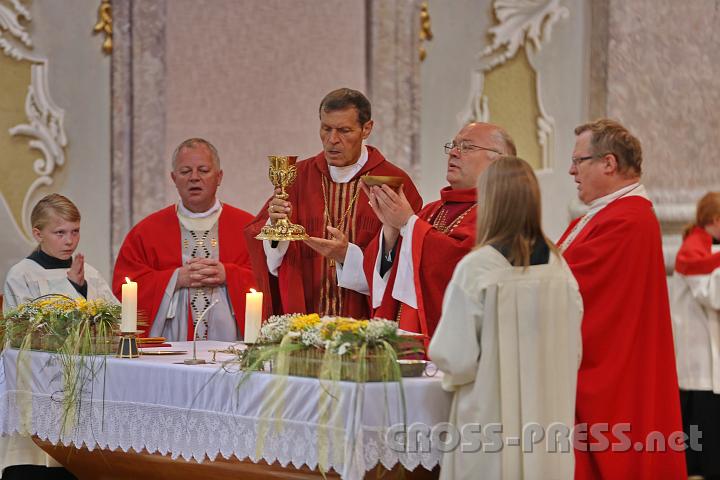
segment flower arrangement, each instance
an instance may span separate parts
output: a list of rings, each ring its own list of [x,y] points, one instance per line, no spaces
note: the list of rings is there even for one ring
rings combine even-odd
[[[313,347],[331,351],[340,355],[355,351],[364,344],[370,347],[375,347],[383,342],[394,344],[399,340],[397,324],[386,319],[358,320],[342,317],[321,317],[317,314],[300,315],[296,314],[271,316],[261,329],[259,343],[279,343],[287,334],[296,342],[308,347]]]
[[[3,334],[3,346],[19,349],[17,361],[19,371],[30,366],[23,359],[29,349],[45,350],[55,352],[62,366],[63,386],[62,406],[63,410],[62,423],[62,430],[76,425],[77,417],[84,386],[93,380],[94,376],[105,367],[105,354],[114,353],[117,347],[115,340],[120,325],[121,307],[118,303],[101,300],[74,299],[58,294],[50,294],[22,304],[6,313],[1,323]]]
[[[317,377],[335,375],[337,379],[357,381],[395,381],[400,377],[396,368],[399,345],[408,346],[408,340],[398,335],[397,323],[383,319],[359,320],[342,317],[321,317],[317,314],[287,314],[270,317],[261,328],[258,343],[245,354],[243,365],[248,370],[257,369],[263,361],[272,360],[275,371],[295,375]],[[422,349],[420,344],[411,346],[411,353]]]
[[[4,343],[16,348],[27,348],[57,351],[66,343],[67,339],[75,337],[87,340],[87,349],[78,348],[74,354],[110,353],[109,339],[118,331],[121,308],[119,304],[109,302],[101,299],[89,300],[82,298],[73,299],[62,295],[48,295],[22,304],[5,314],[2,323],[4,334]],[[102,352],[103,346],[98,344],[97,338],[103,338],[107,343]]]

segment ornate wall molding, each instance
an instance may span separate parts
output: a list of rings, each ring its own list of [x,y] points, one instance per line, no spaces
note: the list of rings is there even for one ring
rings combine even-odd
[[[498,24],[488,30],[493,42],[479,53],[480,66],[473,73],[467,106],[459,116],[460,124],[476,121],[490,121],[491,115],[488,98],[485,94],[485,77],[493,70],[503,65],[525,50],[530,61],[530,51],[539,52],[543,44],[549,42],[553,26],[556,22],[569,16],[569,10],[560,4],[560,0],[494,0],[493,7]],[[543,106],[540,80],[536,72],[535,92],[539,114],[536,120],[537,141],[542,151],[541,168],[550,168],[554,122]]]
[[[68,145],[63,125],[64,111],[53,103],[48,88],[47,62],[32,65],[32,82],[28,89],[25,105],[25,111],[30,123],[17,125],[9,130],[10,136],[24,136],[32,138],[28,142],[29,147],[40,151],[44,155],[33,162],[33,170],[38,176],[26,192],[23,203],[22,209],[23,229],[29,234],[32,229],[30,222],[30,214],[33,206],[32,202],[34,193],[39,187],[51,185],[53,181],[52,175],[56,167],[65,164],[64,147]]]
[[[31,242],[31,232],[30,215],[34,200],[34,194],[40,187],[52,185],[55,168],[65,163],[65,148],[68,143],[63,123],[64,111],[54,103],[50,95],[48,73],[48,59],[31,54],[28,50],[33,47],[31,37],[20,22],[21,17],[28,22],[32,20],[29,12],[18,0],[10,0],[11,8],[0,3],[0,45],[4,54],[17,61],[26,61],[31,63],[31,81],[25,101],[25,112],[29,122],[19,124],[9,129],[10,136],[28,137],[28,148],[39,151],[43,156],[33,161],[33,170],[37,177],[29,186],[24,194],[20,215],[21,225],[15,225],[22,237]],[[10,38],[3,36],[4,32],[10,33]]]
[[[0,46],[5,54],[16,60],[20,60],[26,57],[26,52],[21,48],[13,44],[13,41],[3,36],[3,30],[16,40],[29,49],[32,48],[32,41],[29,35],[21,24],[19,19],[24,18],[27,22],[31,21],[31,16],[28,10],[17,0],[10,0],[11,8],[0,3]]]

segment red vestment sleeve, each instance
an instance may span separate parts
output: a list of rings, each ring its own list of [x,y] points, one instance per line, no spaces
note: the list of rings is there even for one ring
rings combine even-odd
[[[127,235],[118,254],[115,265],[112,284],[113,292],[117,298],[121,300],[121,287],[126,277],[138,284],[138,317],[148,324],[142,336],[148,336],[167,285],[175,270],[181,266],[180,233],[179,223],[173,207],[169,207],[153,214],[134,227]],[[157,238],[171,238],[177,240],[163,243],[159,249]]]
[[[447,235],[439,231],[426,221],[421,219],[417,219],[413,233],[413,266],[415,286],[418,302],[418,315],[422,333],[428,338],[432,337],[441,316],[444,293],[451,279],[456,265],[475,246],[475,235],[476,209],[472,209],[459,225]]]
[[[675,269],[678,273],[685,275],[710,275],[715,269],[720,268],[720,252],[712,254],[712,236],[700,227],[694,227],[685,239],[676,256]]]
[[[268,272],[266,256],[263,247],[263,242],[255,238],[260,232],[263,226],[266,224],[269,217],[267,212],[269,201],[268,199],[256,216],[246,227],[244,231],[244,237],[248,249],[257,287],[263,294],[263,318],[267,318],[274,313],[273,304],[273,298],[270,285],[271,277]],[[276,283],[278,279],[273,279]]]
[[[473,248],[475,241],[476,210],[472,209],[464,219],[448,234],[440,232],[424,219],[436,210],[437,202],[433,202],[424,208],[418,215],[413,231],[413,249],[412,256],[415,288],[418,302],[417,319],[421,332],[429,339],[433,334],[441,316],[442,302],[445,290],[452,276],[456,264]],[[395,282],[398,258],[391,271],[381,304],[374,312],[374,316],[389,319],[396,319],[401,304],[391,296]],[[364,261],[364,271],[372,293],[373,275],[375,264],[382,240],[379,233],[366,249]],[[395,248],[398,253],[402,243],[401,238]],[[411,308],[404,305],[403,310]]]
[[[224,204],[222,213],[219,220],[218,231],[220,254],[220,260],[225,268],[226,276],[226,288],[232,304],[239,332],[244,336],[244,323],[246,294],[250,288],[256,288],[256,284],[248,250],[243,235],[244,228],[253,220],[253,216],[244,211]]]

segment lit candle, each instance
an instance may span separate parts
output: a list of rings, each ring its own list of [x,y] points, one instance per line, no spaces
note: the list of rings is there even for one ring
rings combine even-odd
[[[121,332],[126,333],[135,333],[137,329],[137,282],[131,282],[129,278],[126,277],[126,284],[122,284],[122,305],[121,328]]]
[[[255,343],[258,338],[261,326],[262,318],[263,296],[263,292],[258,292],[254,289],[250,289],[250,292],[246,294],[245,326],[244,331],[244,341],[248,343]]]

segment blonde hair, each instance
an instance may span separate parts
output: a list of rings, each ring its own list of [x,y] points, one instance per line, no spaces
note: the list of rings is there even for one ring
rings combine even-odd
[[[642,172],[642,148],[639,140],[634,136],[620,123],[612,119],[603,118],[581,125],[574,129],[575,136],[587,131],[591,132],[592,155],[600,156],[610,153],[614,155],[617,161],[618,173],[640,176]]]
[[[31,213],[31,224],[32,228],[36,228],[41,231],[48,223],[53,213],[68,222],[80,222],[81,216],[79,211],[75,204],[66,197],[57,193],[53,193],[42,198],[34,207]]]
[[[530,263],[530,257],[536,240],[544,241],[553,252],[557,253],[556,249],[543,233],[541,225],[541,203],[540,190],[535,174],[529,164],[520,158],[509,156],[503,156],[491,164],[481,175],[478,182],[477,247],[488,245],[508,247],[509,251],[508,260],[512,265],[527,267]]]
[[[683,239],[687,237],[692,230],[697,226],[702,228],[714,222],[715,218],[720,217],[720,192],[708,192],[700,199],[697,205],[695,222],[686,225],[683,230]]]

